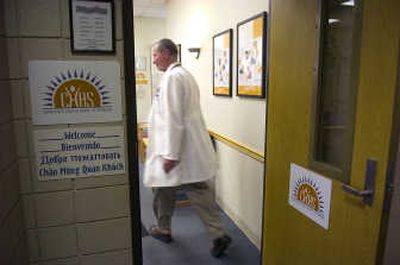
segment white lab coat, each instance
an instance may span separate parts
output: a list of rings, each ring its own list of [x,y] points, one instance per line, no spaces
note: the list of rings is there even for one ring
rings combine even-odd
[[[145,186],[154,187],[164,187],[177,186],[181,184],[204,181],[215,176],[217,166],[215,153],[201,112],[199,98],[199,88],[193,76],[179,64],[176,63],[169,66],[162,77],[158,91],[155,93],[149,119],[149,141],[145,163],[144,182]],[[163,169],[163,158],[180,161],[167,175]]]

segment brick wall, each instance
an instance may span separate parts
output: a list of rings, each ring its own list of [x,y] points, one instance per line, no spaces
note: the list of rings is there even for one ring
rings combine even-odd
[[[8,99],[1,97],[0,109],[5,108],[0,114],[0,138],[2,142],[0,161],[1,182],[0,187],[8,185],[6,197],[9,205],[5,218],[1,207],[1,223],[7,223],[8,218],[13,223],[24,224],[28,248],[29,264],[42,265],[58,264],[71,265],[100,265],[104,264],[123,265],[131,264],[130,249],[130,227],[128,174],[74,179],[66,179],[55,181],[38,181],[35,171],[35,160],[33,146],[33,131],[43,127],[33,125],[29,91],[28,62],[32,60],[105,60],[119,61],[123,72],[123,58],[122,21],[122,0],[115,0],[116,55],[72,55],[70,49],[69,14],[69,0],[0,0],[5,6],[5,21],[2,25],[2,32],[0,46],[7,45],[8,63],[1,61],[1,91]],[[46,126],[53,129],[77,126],[101,126],[101,124],[81,125]],[[121,94],[124,102],[124,80],[121,78]],[[21,234],[21,229],[14,228],[14,237]],[[125,114],[122,122],[111,123],[111,125],[125,125]],[[18,193],[18,174],[20,183],[20,197]],[[23,216],[20,210],[23,206]]]
[[[27,256],[23,217],[22,202],[20,193],[19,170],[21,165],[18,157],[20,153],[16,146],[16,141],[15,134],[22,117],[22,105],[13,103],[19,101],[22,91],[19,80],[10,74],[9,67],[9,51],[14,39],[13,31],[10,25],[9,15],[5,12],[6,8],[11,4],[10,1],[0,0],[0,96],[0,181],[0,264],[16,264],[20,265],[27,264]]]

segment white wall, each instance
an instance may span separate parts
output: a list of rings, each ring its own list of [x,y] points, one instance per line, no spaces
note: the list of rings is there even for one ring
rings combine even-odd
[[[147,122],[148,112],[150,108],[151,104],[151,73],[150,75],[152,61],[151,60],[151,47],[154,42],[160,39],[165,37],[165,19],[161,18],[135,17],[134,20],[135,42],[135,56],[136,60],[140,57],[145,58],[146,62],[146,69],[145,71],[149,81],[148,85],[136,85],[137,98],[137,118],[138,122]]]
[[[264,152],[266,99],[258,99],[240,98],[236,96],[236,24],[263,11],[268,11],[268,1],[224,0],[215,1],[209,0],[169,0],[167,4],[167,36],[182,45],[182,65],[194,74],[199,84],[201,92],[201,102],[207,125],[211,129],[253,149],[260,152]],[[220,170],[216,182],[217,200],[224,209],[235,221],[256,245],[260,247],[261,237],[262,207],[263,197],[263,164],[243,155],[232,149],[218,143]],[[217,97],[212,95],[212,36],[229,28],[233,29],[233,98]],[[193,45],[201,45],[201,51],[200,57],[197,61],[186,49]]]

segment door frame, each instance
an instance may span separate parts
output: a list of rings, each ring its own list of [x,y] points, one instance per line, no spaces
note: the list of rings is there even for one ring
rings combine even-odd
[[[136,0],[122,0],[123,45],[124,63],[125,89],[125,100],[127,120],[127,127],[128,161],[130,208],[131,226],[131,260],[132,264],[139,265],[143,264],[142,235],[141,210],[140,199],[140,180],[138,156],[137,117],[136,87],[135,72],[135,64],[134,15],[134,7],[133,2]],[[268,117],[267,112],[264,119],[265,125],[264,157],[263,182],[263,191],[262,214],[261,233],[260,256],[260,264],[264,264],[264,244],[265,222],[266,217],[265,213],[266,195],[266,165],[267,155],[266,157],[268,122],[267,124]],[[272,10],[272,1],[270,0],[268,4],[267,29],[268,36],[270,33],[270,25]],[[267,40],[266,50],[268,55],[270,50],[269,43],[269,36]],[[266,60],[267,68],[269,70],[269,59]],[[266,86],[269,87],[269,79],[267,79]],[[268,112],[268,101],[265,108]]]
[[[398,264],[400,263],[400,252],[396,243],[399,239],[400,231],[400,226],[398,225],[400,222],[400,55],[399,53],[397,67],[397,77],[396,94],[394,99],[395,103],[393,119],[393,125],[390,154],[390,162],[387,171],[384,205],[382,215],[382,226],[379,250],[377,260],[377,264],[387,265]],[[400,50],[400,37],[399,39],[399,52]]]
[[[135,66],[134,68],[135,54],[134,55],[135,48],[134,37],[133,0],[122,0],[123,47],[124,63],[125,89],[125,103],[127,119],[127,129],[128,161],[129,187],[131,234],[131,263],[137,265],[143,264],[142,250],[141,231],[142,226],[141,223],[140,196],[138,153],[137,122],[136,112],[137,113],[136,95]]]

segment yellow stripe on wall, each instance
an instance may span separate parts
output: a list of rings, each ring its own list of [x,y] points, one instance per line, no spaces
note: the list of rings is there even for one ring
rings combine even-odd
[[[260,152],[254,150],[225,136],[218,133],[212,130],[208,130],[210,135],[211,136],[215,139],[221,142],[246,155],[262,163],[264,163],[264,154]]]
[[[147,85],[148,84],[148,80],[136,80],[136,84],[139,85]]]

